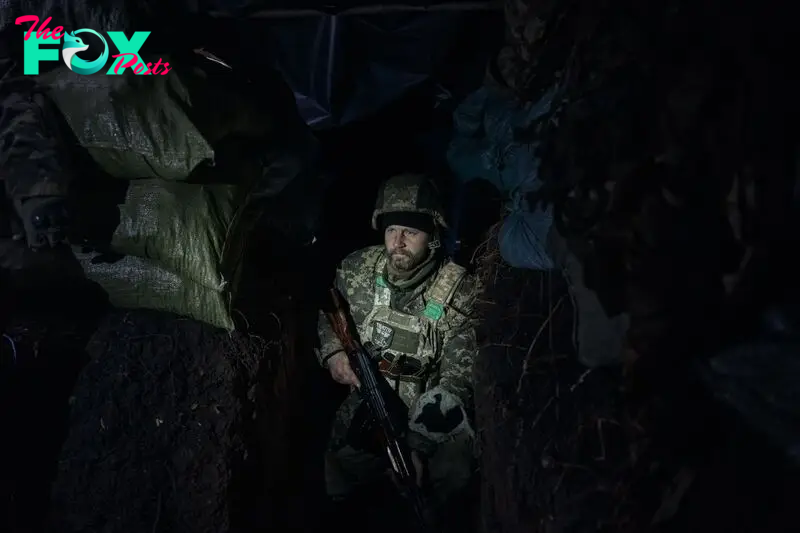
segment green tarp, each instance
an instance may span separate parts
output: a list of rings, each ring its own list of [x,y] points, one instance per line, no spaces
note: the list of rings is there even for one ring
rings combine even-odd
[[[91,263],[96,254],[87,253],[77,254],[88,277],[99,284],[108,292],[111,303],[119,308],[146,308],[166,311],[187,316],[229,330],[235,329],[230,312],[239,276],[249,217],[244,217],[247,201],[246,188],[228,185],[202,185],[160,180],[137,180],[131,182],[124,203],[119,206],[121,221],[112,238],[111,249],[125,257],[112,263]]]
[[[112,238],[112,250],[128,256],[113,268],[98,268],[93,265],[87,269],[88,275],[106,289],[114,306],[127,308],[153,308],[182,314],[227,329],[233,329],[230,308],[235,292],[247,229],[243,222],[247,197],[246,188],[229,185],[200,185],[160,180],[139,180],[131,182],[124,202],[120,207],[120,223]]]
[[[234,325],[230,311],[233,295],[230,290],[215,291],[202,286],[148,260],[132,256],[126,256],[113,263],[91,263],[99,254],[76,251],[76,256],[83,267],[88,278],[96,282],[108,293],[110,302],[116,307],[132,309],[143,308],[169,312],[188,317],[228,330],[234,330]]]
[[[124,202],[119,206],[120,220],[110,243],[111,250],[124,256],[115,262],[92,261],[99,254],[75,252],[89,278],[101,285],[108,293],[112,304],[121,308],[147,308],[177,313],[227,329],[234,329],[231,313],[250,217],[245,217],[253,185],[280,155],[268,141],[270,122],[258,119],[263,126],[263,143],[251,141],[260,138],[253,127],[257,112],[248,117],[246,101],[231,102],[236,116],[224,112],[224,99],[214,103],[214,87],[193,73],[183,79],[175,70],[166,76],[78,76],[65,69],[45,80],[52,100],[57,104],[76,139],[106,174],[130,181]],[[202,110],[202,129],[218,142],[245,126],[250,144],[235,143],[248,148],[221,168],[201,163],[213,160],[214,150],[185,112],[194,103]],[[226,124],[210,125],[207,110],[215,106],[226,119]],[[200,95],[193,103],[186,87],[192,83],[202,84],[191,94]],[[281,114],[284,106],[295,105],[293,101],[269,103]]]
[[[39,81],[49,89],[48,95],[60,109],[78,144],[87,151],[102,170],[111,176],[124,179],[158,178],[168,180],[185,180],[200,163],[213,160],[214,151],[207,140],[197,129],[188,114],[191,104],[191,99],[184,79],[176,73],[160,76],[109,76],[103,73],[88,76],[76,74],[64,67],[39,77]]]
[[[241,255],[242,240],[240,223],[247,198],[245,187],[226,185],[198,185],[158,180],[138,180],[131,183],[124,203],[120,207],[120,222],[112,238],[112,248],[119,253],[148,259],[182,275],[208,289],[220,291],[229,286]]]

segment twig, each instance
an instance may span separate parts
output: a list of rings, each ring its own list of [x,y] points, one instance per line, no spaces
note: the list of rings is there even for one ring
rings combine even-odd
[[[162,505],[162,494],[163,493],[159,492],[158,499],[156,517],[152,529],[152,533],[156,533],[160,520]]]
[[[535,346],[544,330],[547,326],[564,300],[564,296],[562,295],[557,302],[539,328],[534,338],[531,343],[524,360],[523,365],[522,372],[518,381],[516,392],[517,396],[519,397],[521,393],[524,380],[528,374],[532,354]]]
[[[14,363],[18,362],[17,361],[17,352],[15,343],[13,339],[13,338],[6,334],[1,335],[8,341],[11,346],[12,351],[12,355]]]
[[[570,392],[574,392],[576,388],[582,384],[587,376],[592,372],[592,369],[587,369],[587,370],[583,372],[576,382],[570,387]]]
[[[489,243],[496,238],[499,232],[499,228],[503,221],[499,221],[489,228],[487,232],[487,238],[476,246],[471,258],[470,263],[474,263],[476,259],[479,255],[485,255],[488,251]]]
[[[170,340],[174,345],[174,340],[172,336],[168,334],[145,334],[147,335],[132,336],[127,338],[128,343],[129,342],[157,338],[157,337],[166,338]]]
[[[601,452],[600,456],[595,458],[595,460],[602,461],[606,460],[606,450],[605,446],[603,428],[602,430],[603,419],[597,419],[597,428],[600,441]]]
[[[509,344],[511,343],[488,343],[481,346],[480,349],[491,348],[508,348],[521,351],[525,350],[524,346]]]
[[[275,319],[278,325],[279,331],[283,333],[283,325],[280,319],[276,313],[270,311],[269,315]]]
[[[555,396],[551,396],[547,403],[545,405],[539,412],[534,420],[533,424],[531,425],[531,429],[535,428],[538,424],[546,410],[548,409],[551,404],[555,399]]]
[[[120,350],[120,354],[123,359],[125,359],[133,368],[138,364],[144,371],[146,375],[155,380],[155,376],[149,369],[141,360],[135,361],[129,357],[124,353]]]
[[[172,491],[173,497],[177,494],[177,488],[176,479],[173,471],[169,466],[169,465],[166,461],[162,463],[164,467],[167,471],[170,478],[173,493]]]
[[[555,486],[552,491],[552,494],[556,494],[560,488],[561,485],[565,477],[567,471],[566,469],[562,469],[561,473]]]
[[[242,319],[245,323],[245,331],[249,331],[250,329],[250,323],[246,316],[243,312],[238,309],[234,308],[232,311],[238,314]]]

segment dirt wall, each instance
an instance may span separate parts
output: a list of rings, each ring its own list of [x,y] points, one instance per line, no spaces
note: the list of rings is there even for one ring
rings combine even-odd
[[[248,496],[260,490],[255,420],[257,416],[255,400],[259,370],[278,353],[280,340],[270,343],[261,338],[223,332],[193,321],[150,311],[116,311],[108,317],[87,346],[91,360],[80,375],[70,398],[71,409],[70,430],[60,454],[58,475],[53,486],[53,522],[58,531],[132,532],[136,531],[221,532],[241,530],[243,520],[250,520]]]

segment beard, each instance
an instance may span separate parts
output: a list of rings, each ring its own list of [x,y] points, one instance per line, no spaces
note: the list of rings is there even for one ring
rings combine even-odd
[[[389,265],[395,272],[404,273],[411,271],[421,263],[425,259],[425,254],[415,255],[407,251],[395,250],[389,253]]]

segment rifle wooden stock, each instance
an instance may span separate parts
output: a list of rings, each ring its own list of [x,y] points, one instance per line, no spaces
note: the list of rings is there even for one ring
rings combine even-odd
[[[331,287],[330,292],[333,310],[325,313],[334,332],[348,354],[352,352],[357,348],[357,344],[351,330],[350,321],[347,314],[346,306],[343,302],[337,289]]]

